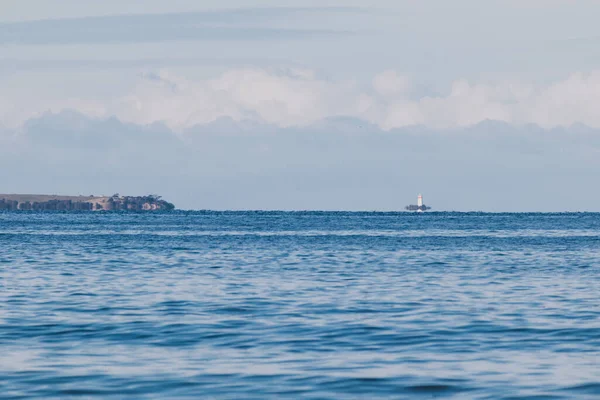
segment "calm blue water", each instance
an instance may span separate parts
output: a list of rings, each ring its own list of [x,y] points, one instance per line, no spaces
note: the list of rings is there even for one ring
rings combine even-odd
[[[493,399],[540,398],[600,398],[600,214],[308,213],[260,213],[177,212],[164,214],[56,213],[22,213],[0,213],[0,398],[220,398],[227,399],[310,398],[422,398]]]

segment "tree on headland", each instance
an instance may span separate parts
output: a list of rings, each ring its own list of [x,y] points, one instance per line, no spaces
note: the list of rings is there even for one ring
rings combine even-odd
[[[0,198],[0,211],[14,211],[18,210],[27,211],[81,211],[104,210],[129,210],[133,211],[154,210],[172,210],[176,207],[171,203],[167,202],[157,195],[137,196],[119,196],[119,193],[107,198],[105,204],[97,203],[93,201],[66,199],[61,200],[57,199],[52,199],[44,201],[24,201],[12,200]]]

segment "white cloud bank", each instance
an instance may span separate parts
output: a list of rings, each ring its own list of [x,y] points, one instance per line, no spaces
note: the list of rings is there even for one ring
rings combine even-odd
[[[410,79],[395,71],[386,71],[374,77],[370,85],[360,85],[355,82],[338,82],[319,77],[314,71],[297,69],[279,70],[245,68],[227,71],[214,78],[202,80],[190,80],[166,71],[141,74],[132,90],[124,94],[115,89],[115,98],[103,101],[87,97],[60,99],[58,93],[37,96],[31,95],[21,103],[0,95],[0,124],[14,126],[42,112],[50,111],[55,112],[70,108],[92,116],[116,116],[126,122],[145,124],[161,121],[176,130],[211,122],[220,117],[228,116],[236,120],[250,119],[283,127],[307,125],[331,116],[350,116],[363,119],[387,129],[413,125],[423,125],[436,128],[448,128],[468,126],[489,119],[515,124],[534,123],[547,128],[581,123],[600,128],[600,114],[597,106],[600,102],[600,71],[585,74],[577,72],[564,80],[542,87],[519,83],[476,84],[463,80],[454,81],[449,93],[440,96],[415,98]]]

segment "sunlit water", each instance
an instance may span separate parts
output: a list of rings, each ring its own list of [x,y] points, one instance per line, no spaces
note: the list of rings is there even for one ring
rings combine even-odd
[[[124,214],[94,213],[0,213],[0,398],[113,398],[424,398],[490,399],[509,398],[600,398],[600,214],[308,213],[245,213],[189,212]]]

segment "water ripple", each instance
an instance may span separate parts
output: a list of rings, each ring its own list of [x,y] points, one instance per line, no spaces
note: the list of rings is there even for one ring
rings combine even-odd
[[[257,398],[322,398],[593,399],[600,397],[600,310],[597,299],[600,292],[600,215],[596,214],[356,213],[297,212],[49,213],[0,213],[0,398]]]

